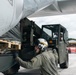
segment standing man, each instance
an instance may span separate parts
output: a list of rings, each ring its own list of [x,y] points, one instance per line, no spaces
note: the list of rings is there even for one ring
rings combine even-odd
[[[19,62],[20,65],[25,68],[31,69],[32,67],[32,69],[39,68],[40,68],[41,74],[42,75],[59,75],[57,69],[57,67],[55,61],[55,57],[51,49],[50,51],[48,48],[48,44],[46,40],[41,38],[39,38],[35,43],[35,51],[37,55],[31,59],[32,60],[28,62],[24,61],[19,57],[15,55],[16,57],[15,58],[17,62]]]

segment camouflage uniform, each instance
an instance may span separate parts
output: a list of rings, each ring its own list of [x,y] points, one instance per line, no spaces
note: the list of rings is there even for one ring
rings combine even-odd
[[[41,75],[59,75],[57,71],[57,67],[55,61],[55,57],[52,51],[50,49],[49,51],[45,51],[33,58],[32,58],[30,62],[23,61],[21,58],[17,57],[16,56],[16,60],[20,63],[20,65],[25,68],[32,69],[30,68],[34,69],[39,67],[41,72]]]

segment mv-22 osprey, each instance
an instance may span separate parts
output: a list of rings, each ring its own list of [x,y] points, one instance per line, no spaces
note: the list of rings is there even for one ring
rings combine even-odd
[[[75,13],[76,11],[71,9],[76,7],[75,6],[76,1],[75,0],[71,1],[67,0],[1,0],[0,5],[0,35],[1,37],[4,36],[4,35],[7,31],[9,35],[7,36],[12,36],[13,38],[14,34],[13,33],[17,34],[16,33],[16,29],[15,31],[11,28],[14,28],[17,24],[19,28],[23,23],[25,23],[26,22],[26,25],[28,21],[29,24],[30,22],[31,24],[31,22],[26,19],[27,16],[27,18],[29,17],[33,17],[46,16],[65,14]],[[19,67],[19,65],[15,62],[13,58],[12,53],[10,54],[6,53],[8,54],[0,54],[0,72],[2,72],[7,75],[7,74],[11,74],[10,72],[12,71],[12,74],[15,73],[18,71]],[[62,63],[64,64],[60,66],[63,68],[67,68],[67,64],[66,63],[68,62],[64,63]],[[26,28],[30,29],[26,26],[23,26],[19,29],[21,29],[22,32],[22,30],[21,28],[23,27],[27,27],[24,29],[28,29]],[[32,24],[34,23],[32,21],[32,23]],[[11,29],[12,31],[12,32],[10,31]],[[14,39],[17,40],[17,39],[18,38]],[[65,67],[62,66],[65,65]],[[11,71],[9,71],[10,69]]]

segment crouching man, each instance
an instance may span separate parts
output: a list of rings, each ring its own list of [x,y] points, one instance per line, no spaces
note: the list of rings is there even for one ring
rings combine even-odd
[[[24,61],[19,57],[16,55],[15,54],[16,57],[15,58],[17,62],[19,62],[20,65],[25,68],[31,69],[32,67],[32,69],[39,68],[40,68],[41,74],[42,75],[60,75],[58,73],[56,64],[55,59],[54,53],[52,52],[53,51],[48,49],[48,44],[46,40],[42,38],[39,38],[35,43],[35,51],[37,55],[34,57],[28,62]]]

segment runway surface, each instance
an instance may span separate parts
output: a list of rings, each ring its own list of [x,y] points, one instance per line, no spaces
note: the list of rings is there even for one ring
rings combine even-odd
[[[58,71],[60,75],[76,75],[76,54],[72,53],[74,54],[69,54],[69,68],[65,69],[60,69],[58,66]],[[30,70],[20,67],[19,72],[16,74],[14,75],[40,75],[40,73],[39,69],[35,69],[31,70],[30,68]],[[3,75],[1,72],[0,75]]]

